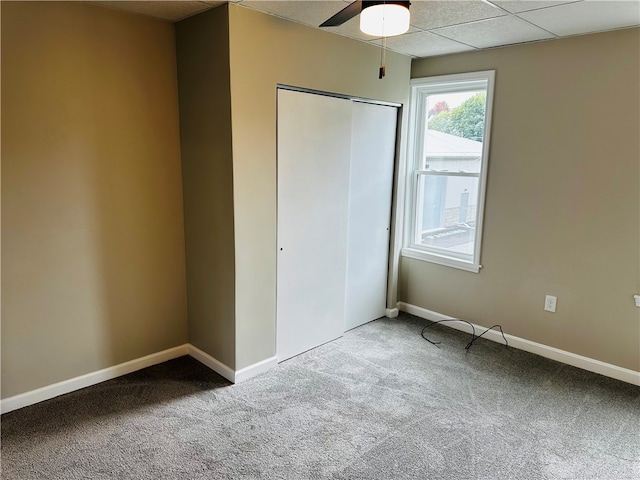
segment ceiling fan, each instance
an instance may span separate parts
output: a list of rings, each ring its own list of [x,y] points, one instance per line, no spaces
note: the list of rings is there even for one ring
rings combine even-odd
[[[398,35],[404,33],[409,29],[410,17],[409,11],[410,1],[359,0],[353,2],[321,24],[320,27],[332,27],[341,25],[360,13],[360,28],[363,33],[379,37],[386,37]]]

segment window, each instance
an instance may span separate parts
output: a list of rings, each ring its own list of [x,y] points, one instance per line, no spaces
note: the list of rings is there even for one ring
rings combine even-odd
[[[475,272],[479,272],[483,213],[487,168],[494,75],[494,71],[414,79],[411,84],[411,111],[409,145],[408,201],[404,256],[456,267]]]

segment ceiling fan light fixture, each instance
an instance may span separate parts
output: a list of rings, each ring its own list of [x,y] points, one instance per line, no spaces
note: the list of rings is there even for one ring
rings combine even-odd
[[[387,37],[399,35],[404,33],[409,30],[410,23],[409,2],[405,1],[399,1],[397,2],[362,2],[365,3],[373,3],[370,5],[365,5],[360,15],[360,30],[366,34],[379,37]]]

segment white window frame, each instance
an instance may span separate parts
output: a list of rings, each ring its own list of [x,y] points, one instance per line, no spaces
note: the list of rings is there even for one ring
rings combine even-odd
[[[482,266],[480,262],[486,189],[490,137],[495,77],[495,70],[411,79],[411,91],[409,129],[407,152],[407,170],[406,201],[404,229],[404,247],[401,252],[402,256],[457,268],[471,272],[478,273]],[[476,227],[473,256],[455,254],[417,243],[415,230],[417,222],[419,186],[419,177],[425,173],[422,169],[424,154],[423,150],[426,113],[426,96],[437,93],[471,90],[475,88],[485,88],[486,85],[486,99],[484,132],[478,190],[478,201],[476,215]],[[465,176],[465,173],[446,172],[450,176]]]

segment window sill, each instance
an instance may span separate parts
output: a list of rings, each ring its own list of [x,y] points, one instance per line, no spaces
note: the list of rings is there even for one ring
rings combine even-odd
[[[475,273],[478,273],[482,265],[468,262],[458,259],[435,254],[411,248],[402,248],[401,255],[405,257],[437,264],[451,267]]]

